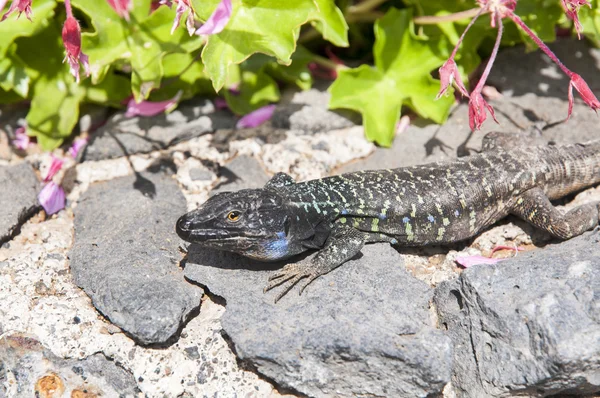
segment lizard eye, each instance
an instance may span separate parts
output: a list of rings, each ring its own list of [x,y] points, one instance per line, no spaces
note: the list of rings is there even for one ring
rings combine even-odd
[[[227,214],[227,219],[232,222],[237,222],[241,216],[241,212],[236,210],[232,211]]]

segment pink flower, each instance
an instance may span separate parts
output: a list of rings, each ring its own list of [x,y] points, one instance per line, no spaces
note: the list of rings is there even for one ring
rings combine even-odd
[[[75,139],[72,145],[69,149],[68,152],[71,157],[76,158],[81,149],[87,144],[88,140],[85,138],[78,138],[76,139]]]
[[[31,21],[32,13],[31,6],[32,0],[12,0],[11,6],[8,11],[4,14],[0,20],[0,22],[5,20],[9,15],[18,10],[17,20],[24,11],[27,19]],[[0,0],[0,12],[3,8],[6,3],[6,0],[2,1]]]
[[[155,102],[151,101],[141,101],[140,103],[136,103],[133,97],[129,99],[125,115],[126,117],[143,116],[153,116],[175,108],[181,97],[183,91],[179,91],[173,98],[168,100]]]
[[[48,215],[51,215],[65,208],[65,193],[62,187],[52,181],[45,185],[38,195],[38,199],[40,203]]]
[[[240,129],[243,128],[249,128],[256,127],[263,124],[271,118],[274,112],[276,105],[266,105],[242,117],[236,124],[236,128]]]
[[[196,32],[197,35],[208,35],[217,34],[221,32],[227,24],[231,16],[232,10],[231,0],[222,0],[219,4],[215,10],[208,19]]]
[[[409,116],[405,115],[400,118],[400,119],[396,125],[396,134],[400,134],[404,132],[410,125],[411,120]]]
[[[500,245],[493,248],[491,253],[493,254],[494,253],[497,251],[502,250],[510,250],[515,251],[515,257],[518,252],[521,251],[525,250],[524,248],[515,246],[510,246]]]
[[[155,11],[157,9],[161,6],[164,5],[169,6],[167,7],[172,8],[172,2],[169,0],[153,0],[151,4],[151,12]]]
[[[567,17],[573,21],[578,35],[578,38],[581,39],[581,33],[584,31],[578,17],[579,8],[582,6],[587,6],[591,8],[590,2],[586,0],[560,0]]]
[[[497,258],[492,258],[481,256],[475,255],[473,256],[462,256],[455,259],[456,262],[465,268],[468,268],[474,265],[481,264],[494,264],[507,259]]]
[[[216,97],[213,101],[215,108],[219,110],[225,109],[229,109],[229,107],[225,99],[224,99],[220,97]]]
[[[51,180],[62,167],[64,163],[64,160],[56,157],[52,155],[52,159],[51,164],[44,179],[44,182],[47,182]]]
[[[447,92],[448,87],[452,85],[453,81],[456,82],[456,85],[463,96],[469,97],[468,91],[466,89],[463,83],[459,72],[456,64],[453,58],[449,58],[439,69],[441,87],[440,91],[436,97],[438,99]]]
[[[127,21],[129,21],[129,12],[131,8],[132,5],[131,0],[107,0],[108,4],[112,7],[119,16]]]
[[[31,141],[30,137],[27,135],[25,127],[20,127],[16,129],[15,134],[15,138],[12,142],[14,146],[18,149],[22,150],[26,150],[29,145],[30,145]]]
[[[68,15],[65,21],[62,32],[63,43],[66,50],[66,55],[65,60],[68,60],[70,67],[71,74],[75,77],[77,82],[79,82],[79,61],[83,66],[87,77],[90,74],[88,58],[81,50],[81,32],[79,24],[76,19]]]
[[[489,111],[494,121],[498,122],[495,116],[493,108],[484,100],[480,92],[476,90],[472,92],[470,97],[469,104],[469,124],[472,131],[479,130],[486,119],[487,118],[486,109]]]
[[[600,103],[596,96],[593,93],[590,88],[581,76],[577,74],[572,72],[571,75],[571,80],[569,86],[568,99],[569,103],[568,108],[568,112],[567,121],[570,117],[572,112],[574,100],[573,93],[573,87],[577,90],[586,104],[595,111],[600,108]]]
[[[187,29],[190,36],[193,35],[196,29],[195,27],[194,12],[193,8],[189,1],[190,0],[177,0],[178,4],[176,10],[176,15],[171,31],[171,35],[179,25],[182,16],[187,10],[188,14],[186,24]]]

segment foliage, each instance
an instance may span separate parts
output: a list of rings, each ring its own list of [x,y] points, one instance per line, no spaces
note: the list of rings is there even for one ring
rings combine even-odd
[[[195,95],[221,95],[235,114],[243,115],[280,100],[280,85],[287,84],[306,90],[312,86],[314,69],[324,68],[337,76],[330,89],[332,108],[349,108],[362,114],[367,138],[385,146],[391,144],[400,115],[407,109],[436,123],[444,123],[454,99],[452,95],[434,99],[440,87],[437,70],[450,56],[455,45],[461,44],[455,57],[459,75],[467,76],[491,53],[496,33],[490,22],[491,10],[476,21],[462,41],[460,37],[473,15],[431,23],[424,20],[425,16],[442,17],[475,9],[485,4],[486,0],[360,0],[286,0],[175,0],[173,9],[150,0],[63,0],[81,26],[81,51],[89,60],[89,78],[83,77],[78,84],[70,72],[61,35],[63,25],[70,12],[58,0],[32,0],[32,21],[13,13],[0,23],[0,103],[31,101],[31,109],[27,117],[27,134],[37,137],[42,149],[54,149],[72,134],[82,104],[93,103],[123,108],[131,96],[138,102],[189,98]],[[497,0],[496,3],[516,4],[515,12],[544,42],[555,40],[555,26],[568,26],[579,17],[586,37],[596,43],[600,43],[600,18],[596,0],[587,8],[582,0]],[[501,42],[503,46],[524,43],[532,49],[538,45],[507,17]],[[174,26],[174,20],[190,12],[191,32],[203,21],[213,29],[208,35],[189,34],[185,26]],[[215,17],[218,7],[228,15]],[[338,58],[355,67],[349,68],[339,63]],[[573,87],[580,91],[575,78]]]

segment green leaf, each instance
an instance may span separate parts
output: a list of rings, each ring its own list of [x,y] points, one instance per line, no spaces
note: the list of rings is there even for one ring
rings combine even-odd
[[[239,0],[233,2],[231,20],[221,33],[209,36],[207,43],[202,53],[202,59],[216,91],[220,90],[226,82],[230,65],[239,64],[245,60],[251,55],[258,52],[275,57],[279,63],[286,65],[291,64],[291,56],[295,49],[300,27],[311,20],[315,21],[317,27],[334,43],[343,44],[343,31],[345,27],[339,19],[339,14],[332,7],[326,7],[328,1],[318,1],[322,6],[323,12],[317,7],[317,3],[312,0],[290,0],[283,2],[279,0]],[[213,0],[209,2],[194,2],[195,7],[201,17],[206,19],[217,2]]]
[[[292,63],[288,66],[282,65],[273,61],[267,64],[265,67],[268,74],[277,80],[287,83],[295,84],[298,87],[303,90],[311,89],[313,80],[307,65],[313,60],[313,54],[308,51],[305,47],[299,45],[291,57]]]
[[[73,0],[73,6],[78,8],[91,17],[95,32],[83,34],[82,43],[82,49],[89,57],[93,83],[102,79],[109,66],[120,60],[130,61],[132,74],[131,83],[131,88],[137,101],[148,98],[152,90],[159,87],[164,73],[162,60],[165,55],[175,53],[188,53],[197,49],[202,45],[202,39],[197,36],[190,37],[185,29],[177,29],[172,36],[170,32],[175,14],[167,7],[161,7],[150,14],[150,0],[135,1],[130,22],[125,21],[118,16],[106,1],[88,0]]]
[[[442,65],[445,60],[444,54],[447,50],[446,40],[428,41],[413,34],[412,13],[408,10],[398,10],[392,7],[375,25],[375,35],[376,39],[374,49],[375,67],[363,65],[354,69],[342,70],[330,89],[331,95],[330,108],[350,108],[363,114],[363,123],[367,138],[383,146],[389,146],[393,140],[396,124],[399,120],[401,105],[410,106],[415,112],[438,123],[444,122],[454,101],[453,97],[443,97],[436,102],[435,97],[439,87],[439,82],[431,78],[430,72]]]
[[[129,93],[127,79],[109,72],[103,81],[92,87],[89,79],[77,84],[69,71],[68,65],[63,63],[64,51],[61,36],[61,27],[58,21],[51,21],[45,29],[35,36],[17,39],[17,55],[21,58],[26,66],[26,72],[32,82],[30,91],[31,101],[31,107],[26,118],[29,134],[37,137],[40,147],[44,150],[52,150],[71,134],[79,116],[79,105],[84,99],[105,104],[119,104]]]
[[[277,102],[280,97],[279,89],[275,80],[266,73],[264,66],[259,68],[254,68],[241,64],[239,74],[240,78],[239,85],[235,93],[229,90],[224,90],[223,94],[231,110],[237,114],[246,114],[272,102]],[[236,68],[235,64],[232,68]]]
[[[15,53],[16,46],[12,46],[5,55],[5,57],[0,59],[0,87],[6,91],[13,91],[21,97],[26,98],[28,94],[30,82],[30,78],[26,73],[26,67],[22,60]]]
[[[24,14],[17,20],[16,13],[11,15],[5,20],[0,23],[0,58],[3,58],[7,50],[16,38],[21,37],[25,37],[35,35],[47,26],[47,20],[53,17],[56,4],[55,0],[37,0],[32,2],[32,21],[27,20]]]
[[[188,54],[183,54],[175,53],[164,56],[162,61],[164,73],[164,78],[161,88],[153,92],[150,98],[154,101],[159,101],[173,98],[180,90],[182,93],[180,98],[184,99],[190,98],[199,93],[206,94],[214,94],[211,83],[204,71],[204,67],[196,55]]]
[[[313,21],[312,24],[322,35],[324,39],[339,47],[349,47],[348,36],[348,26],[342,12],[335,4],[334,0],[314,0],[319,10],[315,10],[310,14],[309,19]]]

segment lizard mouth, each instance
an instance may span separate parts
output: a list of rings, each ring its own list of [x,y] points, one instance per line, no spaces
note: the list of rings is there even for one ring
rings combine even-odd
[[[233,242],[240,242],[250,240],[263,238],[263,235],[249,233],[248,231],[229,230],[221,228],[206,228],[195,226],[186,216],[182,216],[177,222],[176,227],[176,231],[179,237],[184,240],[191,243],[210,243]]]

